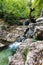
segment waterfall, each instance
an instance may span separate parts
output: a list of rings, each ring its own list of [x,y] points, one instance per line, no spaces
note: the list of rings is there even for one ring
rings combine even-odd
[[[23,26],[25,26],[25,22],[23,22]]]
[[[12,52],[16,52],[18,48],[21,43],[22,42],[16,42],[10,45],[9,46],[9,50]]]

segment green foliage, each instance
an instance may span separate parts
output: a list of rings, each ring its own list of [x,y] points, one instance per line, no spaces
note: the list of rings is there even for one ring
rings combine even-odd
[[[4,20],[9,23],[13,24],[17,23],[15,24],[19,23],[18,24],[20,23],[17,21],[17,19],[26,18],[29,16],[29,11],[28,4],[28,0],[21,0],[23,1],[19,0],[4,0],[3,3],[3,8],[4,16]],[[15,20],[16,20],[16,21],[15,22]]]
[[[0,18],[2,15],[3,8],[2,10],[3,6],[2,8],[3,0],[0,0]]]
[[[2,15],[3,16],[4,14],[4,20],[12,24],[15,24],[17,21],[15,21],[16,19],[25,18],[29,18],[30,8],[31,6],[31,8],[35,8],[35,10],[32,14],[33,17],[35,14],[35,18],[39,17],[40,14],[43,6],[43,0],[33,0],[33,3],[32,0],[21,0],[23,1],[19,0],[0,0],[0,17]],[[12,23],[12,22],[13,22],[14,23]]]
[[[4,0],[3,4],[4,2],[3,12],[4,10],[5,14],[7,13],[8,14],[13,14],[15,18],[26,18],[27,17],[29,13],[29,9],[27,5],[28,4],[28,0],[22,0],[22,3],[21,0]]]
[[[34,0],[32,7],[35,8],[35,12],[34,13],[36,18],[40,16],[42,8],[43,8],[43,0]]]

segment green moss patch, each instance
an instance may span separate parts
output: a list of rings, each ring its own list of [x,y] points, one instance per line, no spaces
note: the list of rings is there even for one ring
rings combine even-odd
[[[28,52],[29,50],[29,48],[26,48],[23,53],[24,59],[24,63],[26,61]]]

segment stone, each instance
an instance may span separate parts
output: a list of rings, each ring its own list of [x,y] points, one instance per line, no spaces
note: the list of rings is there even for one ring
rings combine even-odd
[[[0,42],[0,47],[4,47],[5,45],[1,43]]]
[[[34,37],[33,35],[34,38],[39,40],[43,40],[43,26],[36,26],[34,30]]]
[[[36,22],[40,22],[43,21],[43,17],[38,17],[40,18],[36,19]]]
[[[29,38],[33,37],[34,33],[35,24],[34,23],[30,23],[29,25],[29,29],[26,34],[26,37],[31,37]]]

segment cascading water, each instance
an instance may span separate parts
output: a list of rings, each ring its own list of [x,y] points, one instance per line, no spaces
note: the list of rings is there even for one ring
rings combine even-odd
[[[24,34],[20,36],[19,36],[13,44],[9,45],[9,50],[12,52],[16,52],[19,47],[19,46],[21,43],[22,42],[27,38],[24,36]],[[23,22],[23,32],[25,32],[25,27],[24,29],[25,25],[25,22]]]
[[[12,51],[10,52],[15,53],[19,47],[19,45],[22,43],[20,42],[16,42],[10,45],[9,46],[9,51]]]

